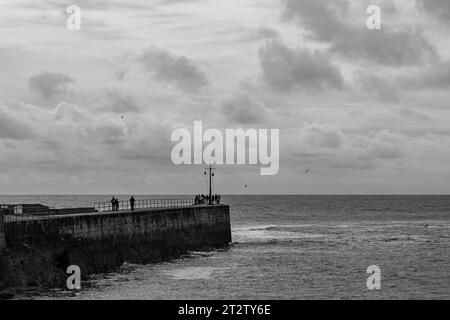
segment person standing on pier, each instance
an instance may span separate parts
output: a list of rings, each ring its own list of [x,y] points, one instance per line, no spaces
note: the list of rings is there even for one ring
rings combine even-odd
[[[114,196],[113,197],[111,200],[112,210],[113,211],[115,211],[116,200]]]
[[[133,195],[132,197],[131,195],[130,202],[131,211],[134,211],[135,200]]]

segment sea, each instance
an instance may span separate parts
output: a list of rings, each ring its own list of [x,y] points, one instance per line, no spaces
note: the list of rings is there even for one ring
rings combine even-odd
[[[74,293],[63,289],[37,293],[35,299],[291,299],[450,299],[450,195],[222,195],[222,202],[231,206],[232,242],[229,247],[206,252],[191,252],[175,260],[146,265],[124,264],[120,272],[94,275],[83,282],[81,291]],[[112,195],[37,195],[33,196],[0,196],[0,203],[40,203],[56,207],[91,206],[96,202],[109,201]],[[380,281],[376,289],[367,282],[372,275],[373,268],[379,269]],[[135,195],[135,199],[174,198],[180,196]],[[131,195],[118,195],[120,200],[127,200]]]

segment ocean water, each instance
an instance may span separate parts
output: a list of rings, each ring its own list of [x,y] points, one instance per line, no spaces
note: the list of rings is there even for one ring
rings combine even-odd
[[[222,196],[223,202],[230,205],[233,243],[228,248],[207,252],[192,252],[178,259],[157,264],[143,265],[124,264],[122,272],[94,275],[79,293],[73,295],[63,290],[40,298],[86,299],[450,299],[450,196],[344,196],[276,195],[252,196]],[[111,196],[42,196],[12,197],[0,196],[0,203],[37,202],[59,207],[88,206],[97,201],[108,201]],[[377,290],[368,290],[366,283],[368,277],[367,268],[372,265],[378,265],[381,271],[381,288]],[[162,196],[136,196],[136,198],[159,198]],[[129,199],[126,194],[119,199]]]

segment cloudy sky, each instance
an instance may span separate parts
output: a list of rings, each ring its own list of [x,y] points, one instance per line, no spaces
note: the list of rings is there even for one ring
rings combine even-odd
[[[41,0],[0,0],[0,194],[43,193],[185,193],[206,192],[202,166],[174,166],[170,158],[172,130],[182,127],[192,128],[194,120],[202,120],[206,128],[280,128],[280,170],[276,176],[260,176],[258,166],[217,166],[216,192],[232,193],[450,193],[450,40],[450,0],[226,0]],[[372,4],[380,5],[382,30],[368,30],[366,8]],[[81,30],[67,30],[67,9],[71,4],[81,7]]]

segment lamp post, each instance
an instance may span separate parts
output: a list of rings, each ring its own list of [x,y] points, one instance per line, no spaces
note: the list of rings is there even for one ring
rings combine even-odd
[[[215,168],[212,168],[211,163],[208,168],[205,169],[209,171],[209,204],[213,203],[212,202],[212,178],[214,175],[215,174],[211,171],[215,170]],[[204,173],[206,176],[207,172],[207,171],[205,171]]]

